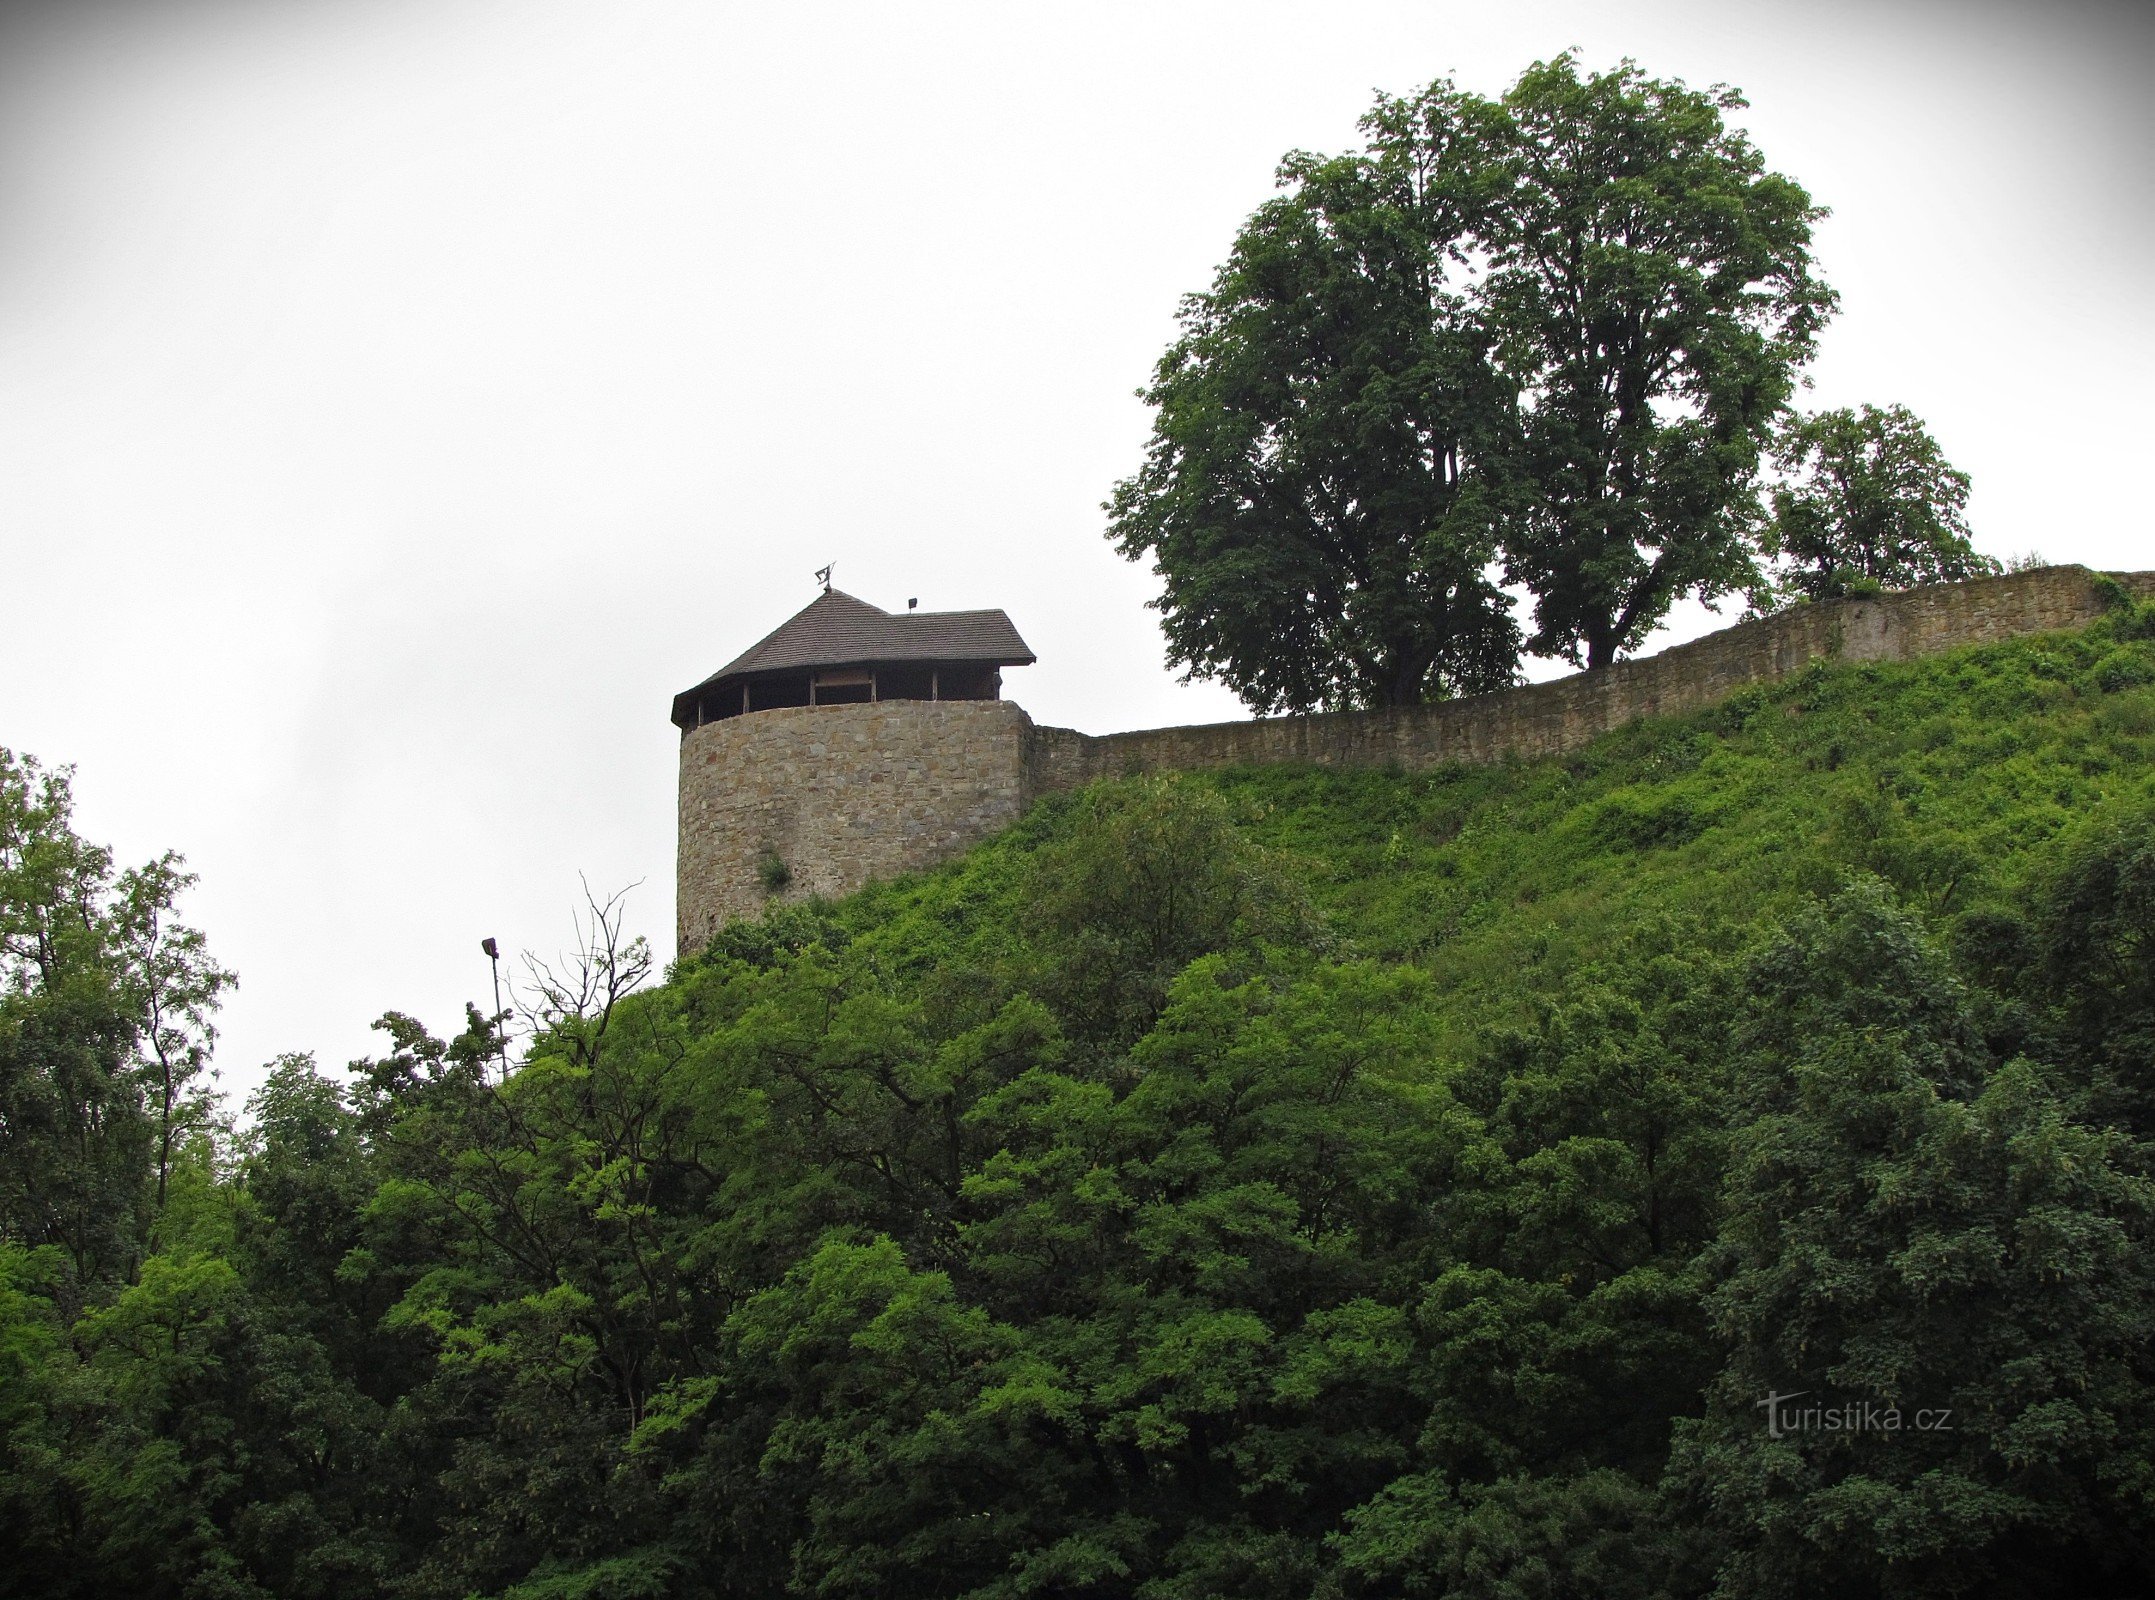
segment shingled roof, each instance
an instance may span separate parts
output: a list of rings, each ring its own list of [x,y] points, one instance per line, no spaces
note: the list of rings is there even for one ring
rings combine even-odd
[[[815,601],[711,676],[674,698],[674,721],[682,725],[695,696],[727,679],[777,671],[862,666],[879,663],[934,662],[1008,666],[1031,664],[1037,659],[1002,609],[893,614],[837,590],[825,590]]]

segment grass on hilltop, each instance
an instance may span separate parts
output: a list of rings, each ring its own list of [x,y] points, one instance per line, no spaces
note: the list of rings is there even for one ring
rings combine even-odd
[[[1570,757],[1406,771],[1277,766],[1182,774],[1172,781],[1224,795],[1250,838],[1284,855],[1315,896],[1346,952],[1428,968],[1462,1022],[1511,1015],[1634,923],[1671,914],[1738,941],[1857,874],[1879,874],[1923,917],[1951,922],[1976,907],[2015,900],[2061,842],[2155,803],[2155,610],[2118,612],[2080,632],[2043,635],[1899,664],[1818,662],[1788,681],[1744,691],[1706,712],[1630,724]],[[1067,794],[1044,799],[1019,825],[940,871],[869,888],[831,908],[844,930],[901,967],[984,947],[1027,921],[1027,859],[1062,836],[1085,801]]]

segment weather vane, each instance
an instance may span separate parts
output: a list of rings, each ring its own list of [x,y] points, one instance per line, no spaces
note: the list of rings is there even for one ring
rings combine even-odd
[[[825,592],[829,592],[835,563],[817,570],[815,577]]]

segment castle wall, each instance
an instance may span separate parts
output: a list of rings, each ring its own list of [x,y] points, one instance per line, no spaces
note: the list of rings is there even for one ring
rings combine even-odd
[[[1631,720],[1702,710],[1745,687],[1791,676],[1814,659],[1899,660],[2087,624],[2104,609],[2094,573],[2063,567],[1800,608],[1600,671],[1430,706],[1250,720],[1095,736],[1035,724],[1012,702],[901,702],[772,710],[707,724],[684,734],[681,757],[677,921],[682,950],[696,949],[725,919],[759,914],[770,901],[759,863],[774,855],[791,873],[783,895],[844,894],[872,880],[926,868],[1010,825],[1036,796],[1131,772],[1288,763],[1406,768],[1567,754]],[[2155,573],[2110,575],[2140,599],[2155,599]]]
[[[1641,718],[1682,714],[1710,706],[1749,685],[1785,678],[1820,656],[1860,661],[1908,659],[2033,633],[2083,626],[2103,610],[2093,574],[2080,567],[2061,567],[1810,606],[1732,627],[1652,656],[1550,682],[1432,705],[1263,719],[1092,736],[1047,727],[1033,728],[1027,763],[1028,794],[1037,795],[1131,772],[1287,763],[1422,768],[1450,762],[1544,757],[1576,751],[1604,732]],[[2140,598],[2155,598],[2155,573],[2112,575]]]
[[[1030,721],[1017,705],[1005,701],[891,702],[772,710],[706,724],[685,733],[680,753],[677,930],[681,950],[697,949],[726,919],[762,914],[771,899],[762,864],[774,856],[791,874],[781,897],[844,894],[868,882],[928,867],[1016,821],[1026,798],[1023,764]]]

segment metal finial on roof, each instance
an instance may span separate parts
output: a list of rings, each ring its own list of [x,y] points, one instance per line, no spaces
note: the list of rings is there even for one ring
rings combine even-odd
[[[835,562],[817,570],[815,577],[825,592],[829,592],[832,585],[832,578]]]

